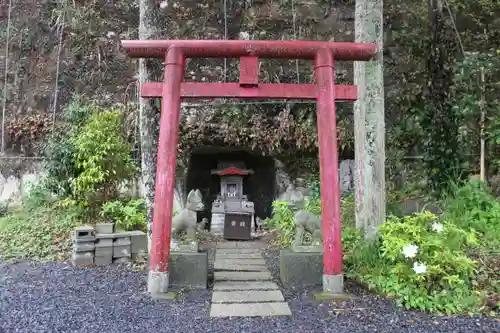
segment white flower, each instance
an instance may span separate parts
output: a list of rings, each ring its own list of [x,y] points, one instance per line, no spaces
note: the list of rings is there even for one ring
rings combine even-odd
[[[427,268],[425,264],[424,263],[420,263],[416,262],[413,265],[413,269],[416,274],[423,274],[427,272]]]
[[[432,230],[438,233],[440,233],[444,230],[444,226],[440,223],[434,222],[432,225]]]
[[[404,247],[403,247],[402,251],[403,255],[407,258],[414,258],[416,255],[418,251],[418,246],[417,246],[413,244],[410,244]]]
[[[179,246],[176,240],[174,239],[172,239],[171,242],[171,249],[179,249]]]
[[[108,39],[109,38],[110,39],[116,36],[115,32],[111,31],[108,31],[106,35]]]
[[[239,34],[239,39],[242,40],[249,40],[250,38],[250,34],[248,32],[244,31],[240,31]]]
[[[162,1],[159,6],[161,8],[159,9],[164,9],[168,7],[168,1]]]

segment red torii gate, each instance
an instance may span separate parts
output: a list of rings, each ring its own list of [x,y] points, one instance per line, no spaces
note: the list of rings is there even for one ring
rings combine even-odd
[[[341,293],[343,289],[343,278],[340,213],[340,189],[339,184],[335,100],[357,100],[357,87],[350,85],[334,85],[334,60],[366,61],[371,59],[376,53],[376,45],[363,43],[304,41],[191,40],[123,40],[121,44],[130,57],[164,57],[164,81],[160,83],[144,83],[141,88],[141,97],[162,97],[158,153],[149,276],[150,280],[148,290],[152,293],[162,293],[168,290],[168,267],[169,261],[176,160],[176,149],[178,141],[180,107],[181,99],[198,98],[287,99],[305,99],[317,101],[317,126],[319,145],[323,246],[323,291],[333,293]],[[272,58],[314,60],[314,65],[316,84],[264,84],[258,82],[259,58]],[[183,82],[184,63],[186,57],[197,58],[240,58],[240,83],[199,83]]]

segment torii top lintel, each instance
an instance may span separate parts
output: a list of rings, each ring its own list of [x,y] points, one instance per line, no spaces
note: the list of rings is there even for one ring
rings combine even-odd
[[[121,43],[128,55],[132,57],[164,57],[169,48],[174,47],[179,47],[182,51],[185,57],[192,58],[237,58],[247,56],[252,56],[264,58],[298,59],[313,60],[320,49],[326,48],[331,50],[336,60],[364,61],[373,59],[377,48],[375,44],[367,43],[337,42],[309,41],[279,41],[257,40],[123,40]]]

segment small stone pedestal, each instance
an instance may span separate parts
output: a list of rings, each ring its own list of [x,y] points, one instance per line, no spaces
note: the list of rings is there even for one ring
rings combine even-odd
[[[321,285],[323,280],[323,257],[321,252],[295,252],[289,249],[284,249],[280,251],[280,278],[284,286],[287,288],[295,286],[312,286]]]
[[[208,254],[206,251],[202,252],[182,252],[172,251],[170,256],[169,273],[169,284],[173,287],[183,287],[195,289],[206,289],[208,281]]]

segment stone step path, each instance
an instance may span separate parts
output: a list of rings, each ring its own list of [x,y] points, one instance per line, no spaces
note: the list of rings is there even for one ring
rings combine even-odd
[[[291,316],[291,311],[276,283],[272,282],[272,278],[261,252],[264,245],[254,242],[219,242],[216,247],[214,281],[210,317],[247,317]]]

